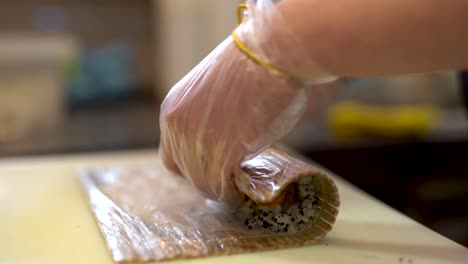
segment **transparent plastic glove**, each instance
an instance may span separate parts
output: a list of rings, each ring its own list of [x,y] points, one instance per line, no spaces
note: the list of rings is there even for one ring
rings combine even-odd
[[[171,170],[186,177],[207,197],[233,205],[240,201],[241,194],[234,185],[232,175],[241,173],[240,164],[258,153],[282,137],[291,130],[303,113],[308,104],[310,88],[305,86],[303,80],[282,77],[273,74],[250,58],[236,46],[231,36],[229,37],[171,89],[161,106],[160,124],[161,130],[161,154],[165,165]],[[248,23],[253,19],[265,19],[275,12],[275,8],[270,1],[257,1],[255,5],[264,2],[270,3],[267,9],[254,11],[259,14],[244,20],[243,24],[238,29],[240,38],[245,39],[254,28]],[[329,76],[318,78],[314,72],[314,82],[330,80]],[[251,48],[260,53],[259,45]],[[256,8],[251,1],[252,8]]]

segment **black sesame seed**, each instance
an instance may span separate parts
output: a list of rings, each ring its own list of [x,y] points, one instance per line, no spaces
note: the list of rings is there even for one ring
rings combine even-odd
[[[301,215],[304,215],[304,213],[303,209],[300,209],[299,212]]]
[[[283,230],[285,232],[287,232],[288,228],[286,227],[284,227]]]
[[[252,227],[253,226],[248,226],[248,230],[249,228],[251,231]]]

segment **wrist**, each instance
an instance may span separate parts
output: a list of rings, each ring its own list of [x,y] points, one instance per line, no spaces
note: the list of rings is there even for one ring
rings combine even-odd
[[[293,79],[312,84],[332,81],[338,79],[323,67],[319,63],[310,52],[310,46],[315,44],[306,42],[294,25],[290,23],[288,18],[283,15],[281,10],[278,5],[266,10],[258,10],[253,7],[249,9],[249,15],[239,27],[235,31],[235,33],[243,44],[253,53],[262,60],[274,66],[274,68],[283,70],[289,74]]]

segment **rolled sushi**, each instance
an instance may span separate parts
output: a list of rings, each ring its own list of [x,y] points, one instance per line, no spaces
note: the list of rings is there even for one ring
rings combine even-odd
[[[317,237],[322,237],[331,229],[338,212],[339,202],[339,196],[336,186],[331,178],[311,165],[303,162],[287,153],[275,148],[269,148],[251,160],[242,163],[242,169],[246,174],[235,175],[235,182],[240,191],[245,194],[243,204],[240,209],[242,220],[245,227],[250,230],[278,233],[286,233],[293,234],[299,231],[312,231],[317,233]]]

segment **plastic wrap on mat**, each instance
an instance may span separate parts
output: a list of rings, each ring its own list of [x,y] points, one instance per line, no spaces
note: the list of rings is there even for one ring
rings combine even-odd
[[[88,194],[91,205],[114,260],[118,262],[129,261],[159,261],[180,258],[187,258],[292,247],[311,243],[325,236],[331,229],[338,211],[339,201],[338,191],[332,179],[314,167],[276,149],[267,149],[255,158],[242,164],[242,168],[249,177],[242,176],[245,174],[234,175],[236,186],[243,194],[241,206],[234,210],[230,207],[205,198],[184,178],[172,174],[165,170],[160,161],[145,167],[118,167],[88,170],[82,176],[82,181]]]

